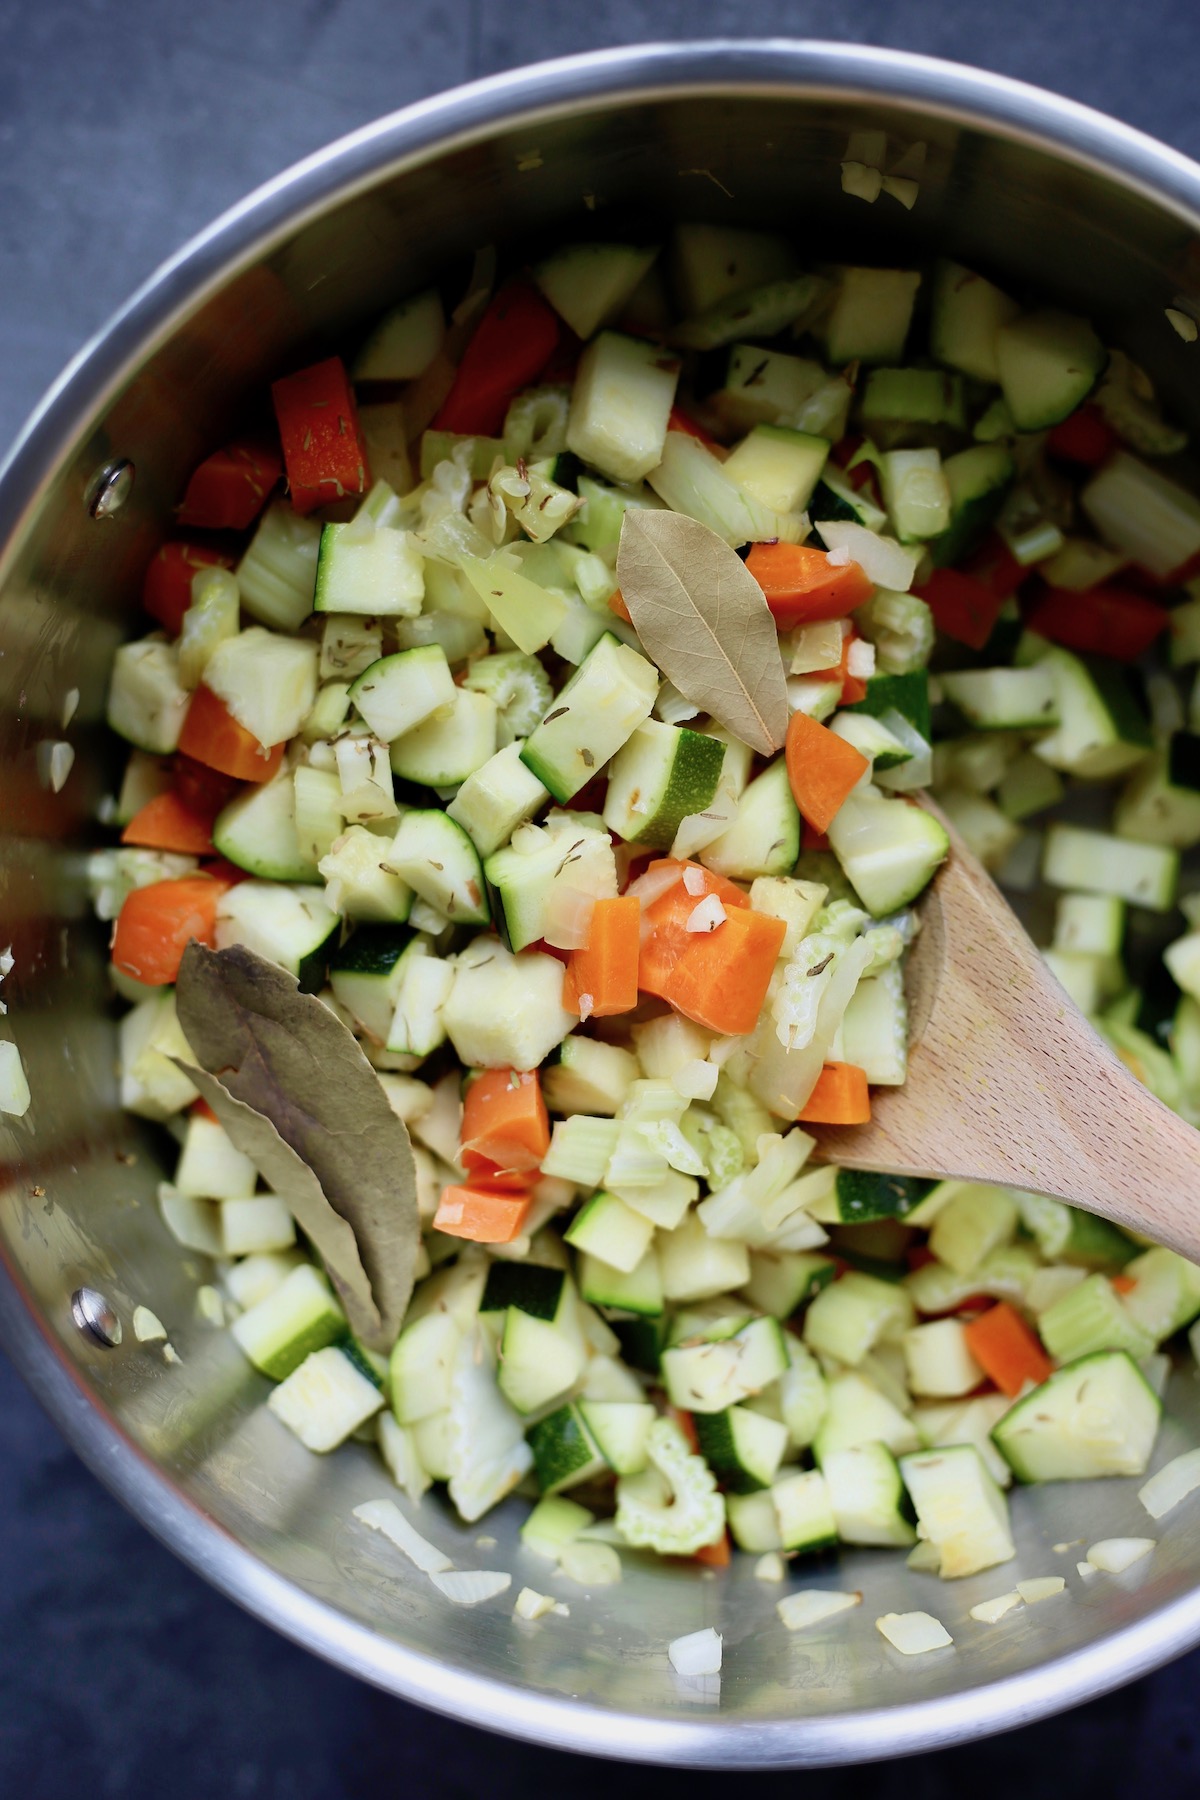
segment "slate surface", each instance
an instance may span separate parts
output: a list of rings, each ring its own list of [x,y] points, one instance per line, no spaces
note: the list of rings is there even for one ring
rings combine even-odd
[[[1045,0],[1035,9],[932,0],[759,0],[591,0],[586,9],[542,0],[290,0],[198,0],[189,6],[144,0],[0,0],[0,446],[5,444],[71,353],[160,260],[227,205],[295,159],[372,117],[462,80],[547,56],[624,42],[715,34],[826,36],[946,55],[1040,83],[1110,111],[1192,154],[1200,154],[1200,115],[1195,100],[1200,11],[1193,0]],[[730,1778],[605,1765],[500,1740],[388,1700],[282,1641],[204,1586],[126,1516],[75,1460],[7,1364],[0,1360],[0,1796],[14,1800],[210,1800],[211,1796],[328,1800],[396,1792],[442,1800],[612,1783],[631,1800],[686,1783],[696,1800],[727,1791]],[[754,1791],[842,1799],[863,1788],[880,1797],[1107,1795],[1133,1791],[1167,1797],[1193,1791],[1200,1769],[1193,1702],[1200,1656],[1194,1655],[1125,1691],[1061,1718],[979,1745],[877,1768],[755,1778]]]

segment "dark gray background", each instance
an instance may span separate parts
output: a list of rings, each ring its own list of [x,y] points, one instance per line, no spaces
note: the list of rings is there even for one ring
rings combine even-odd
[[[257,183],[336,136],[398,106],[470,78],[548,56],[631,41],[720,34],[838,37],[942,55],[1037,82],[1104,109],[1200,156],[1200,5],[1197,0],[1037,0],[988,6],[980,0],[796,0],[406,0],[0,0],[0,450],[72,352],[166,254]],[[682,1775],[592,1763],[501,1741],[388,1700],[315,1662],[237,1611],[164,1553],[89,1477],[0,1359],[0,1800],[208,1800],[212,1796],[329,1800],[361,1795],[508,1796],[608,1781],[630,1800],[686,1784],[697,1800],[728,1790],[730,1776]],[[1193,1703],[1200,1653],[1127,1690],[1065,1717],[989,1743],[871,1770],[754,1778],[755,1792],[850,1797],[864,1783],[877,1796],[1104,1796],[1120,1792],[1164,1798],[1193,1790],[1200,1768]]]

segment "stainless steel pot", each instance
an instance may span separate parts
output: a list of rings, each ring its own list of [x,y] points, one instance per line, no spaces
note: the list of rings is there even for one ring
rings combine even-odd
[[[229,1339],[195,1314],[204,1260],[178,1249],[156,1214],[156,1143],[116,1109],[113,1030],[99,933],[87,921],[80,854],[113,765],[102,724],[108,658],[135,615],[140,576],[193,462],[213,444],[237,403],[304,345],[333,345],[455,256],[486,242],[566,232],[588,220],[690,217],[785,228],[818,257],[906,261],[936,248],[1088,312],[1158,377],[1190,424],[1200,426],[1200,347],[1184,346],[1163,316],[1178,296],[1200,291],[1200,168],[1141,135],[1042,92],[946,63],[853,47],[767,42],[644,48],[565,60],[464,88],[363,129],[260,190],[170,261],[71,365],[35,415],[0,476],[1,942],[12,937],[17,965],[2,989],[35,1095],[26,1119],[0,1123],[0,1328],[5,1346],[81,1456],[153,1532],[230,1596],[319,1654],[387,1689],[480,1725],[595,1754],[686,1764],[769,1768],[867,1759],[960,1741],[1036,1718],[1126,1682],[1200,1640],[1200,1541],[1186,1515],[1165,1523],[1157,1552],[1125,1577],[1079,1582],[1071,1543],[1148,1527],[1131,1482],[1052,1487],[1016,1498],[1019,1563],[952,1586],[910,1575],[894,1553],[858,1552],[811,1579],[862,1589],[864,1605],[829,1628],[791,1638],[775,1620],[774,1591],[741,1566],[718,1578],[629,1560],[621,1586],[568,1593],[571,1617],[521,1627],[502,1604],[461,1612],[349,1515],[389,1485],[372,1453],[356,1445],[325,1461],[308,1455],[262,1407],[265,1390]],[[850,130],[873,125],[929,149],[913,212],[886,197],[870,208],[840,192],[839,165]],[[463,1566],[512,1569],[516,1585],[555,1586],[547,1567],[518,1546],[519,1502],[465,1530],[426,1501],[427,1528]],[[1024,1574],[1067,1573],[1070,1595],[990,1629],[968,1621],[967,1607]],[[876,1615],[924,1605],[948,1622],[956,1647],[911,1662],[894,1655],[873,1628]],[[725,1635],[725,1672],[703,1692],[673,1679],[664,1652],[669,1638],[712,1623]],[[1200,1433],[1200,1396],[1191,1372],[1174,1376],[1160,1461]],[[166,1322],[181,1362],[135,1340],[130,1317],[145,1302]],[[48,781],[50,743],[71,743],[75,765],[60,793]]]

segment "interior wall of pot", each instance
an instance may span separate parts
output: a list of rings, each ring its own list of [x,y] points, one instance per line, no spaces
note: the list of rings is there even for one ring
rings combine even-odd
[[[575,233],[609,237],[687,217],[784,230],[813,261],[909,262],[947,249],[1023,294],[1044,293],[1087,312],[1152,371],[1186,420],[1200,425],[1200,350],[1180,343],[1163,311],[1197,282],[1196,243],[1184,225],[1099,177],[945,119],[839,101],[713,95],[604,106],[536,121],[395,172],[270,250],[179,326],[99,416],[88,421],[9,548],[0,606],[0,827],[0,944],[12,940],[17,965],[2,989],[34,1094],[27,1118],[0,1124],[0,1246],[14,1278],[46,1326],[45,1354],[63,1359],[135,1446],[164,1468],[198,1507],[275,1570],[393,1640],[519,1684],[684,1718],[698,1703],[675,1687],[659,1653],[667,1637],[713,1622],[727,1634],[722,1709],[765,1719],[924,1699],[1065,1653],[1192,1589],[1200,1578],[1200,1548],[1165,1542],[1148,1575],[1045,1610],[1024,1633],[979,1633],[918,1673],[887,1653],[871,1626],[879,1612],[951,1604],[928,1577],[917,1601],[901,1557],[872,1551],[846,1557],[846,1583],[870,1596],[853,1628],[806,1643],[788,1641],[774,1623],[773,1594],[744,1571],[701,1589],[693,1572],[630,1559],[620,1587],[569,1594],[572,1616],[559,1632],[515,1634],[504,1608],[461,1613],[349,1517],[354,1504],[388,1490],[383,1469],[361,1445],[325,1460],[310,1456],[263,1409],[265,1390],[228,1337],[197,1317],[195,1294],[207,1265],[166,1234],[154,1198],[171,1153],[166,1136],[119,1114],[104,930],[88,920],[82,853],[106,835],[94,820],[121,758],[102,727],[107,671],[115,643],[137,629],[141,573],[170,526],[188,472],[275,374],[334,348],[345,349],[384,306],[496,241],[536,246]],[[1052,1544],[1145,1527],[1127,1482],[1023,1494],[1018,1508],[1021,1576],[1065,1568]],[[871,207],[840,192],[840,163],[850,130],[884,125],[895,147],[928,145],[919,198],[911,213],[885,195]],[[462,1565],[513,1568],[517,1585],[548,1586],[549,1570],[517,1547],[518,1502],[474,1529],[459,1528],[434,1505],[435,1533]],[[69,1295],[83,1282],[102,1289],[126,1324],[123,1346],[105,1352],[72,1325]],[[134,463],[133,498],[113,519],[91,518],[86,502],[94,473],[112,457]],[[138,1345],[128,1324],[139,1302],[163,1318],[180,1361],[165,1363],[160,1345]],[[1010,1568],[955,1587],[953,1613],[1012,1582]],[[1180,1385],[1164,1445],[1180,1447],[1200,1412]],[[75,764],[60,793],[46,783],[47,744],[70,742]]]

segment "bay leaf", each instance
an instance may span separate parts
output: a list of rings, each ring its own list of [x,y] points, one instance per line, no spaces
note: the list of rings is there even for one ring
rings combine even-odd
[[[680,693],[761,754],[768,755],[784,745],[789,717],[785,681],[776,628],[763,591],[734,550],[706,525],[671,511],[629,508],[624,514],[616,568],[620,591],[644,649]]]
[[[364,1339],[373,1348],[388,1348],[396,1336],[409,1298],[420,1240],[414,1159],[406,1128],[390,1106],[376,1074],[351,1033],[317,997],[300,993],[296,978],[241,945],[214,952],[193,941],[182,958],[176,990],[179,1023],[198,1063],[237,1101],[269,1121],[280,1138],[312,1173],[329,1207],[352,1231],[380,1322]]]
[[[382,1342],[382,1321],[362,1262],[353,1228],[332,1208],[312,1170],[278,1134],[270,1119],[234,1098],[214,1076],[176,1057],[177,1066],[190,1077],[237,1149],[249,1158],[268,1185],[285,1203],[321,1258],[345,1310],[354,1336],[373,1347],[387,1348]]]

